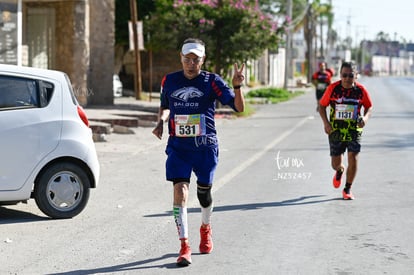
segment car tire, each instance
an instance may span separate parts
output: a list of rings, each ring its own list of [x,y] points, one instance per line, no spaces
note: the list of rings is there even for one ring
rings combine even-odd
[[[53,164],[43,171],[35,184],[34,191],[34,198],[37,205],[43,213],[52,218],[60,219],[71,218],[79,214],[85,207],[89,199],[90,189],[90,181],[85,171],[79,166],[70,162],[62,162]]]

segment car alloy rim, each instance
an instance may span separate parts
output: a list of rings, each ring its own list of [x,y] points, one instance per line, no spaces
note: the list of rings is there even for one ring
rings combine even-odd
[[[83,189],[81,181],[75,174],[69,171],[61,171],[51,178],[48,183],[47,192],[47,197],[51,205],[55,208],[61,210],[68,211],[76,207],[80,202],[82,197]]]

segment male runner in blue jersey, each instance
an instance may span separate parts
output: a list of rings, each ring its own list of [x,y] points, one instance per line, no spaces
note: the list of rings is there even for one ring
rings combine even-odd
[[[212,233],[210,222],[213,206],[211,192],[214,174],[218,161],[218,144],[214,119],[215,111],[215,101],[219,100],[222,104],[230,106],[237,112],[242,112],[244,108],[244,98],[241,88],[244,78],[243,72],[244,63],[239,70],[238,64],[234,64],[234,74],[232,80],[233,90],[229,87],[219,75],[201,70],[206,56],[204,42],[198,39],[190,38],[184,41],[180,55],[183,70],[168,74],[163,79],[161,85],[161,102],[159,110],[159,122],[152,132],[157,138],[162,139],[164,121],[168,121],[169,136],[166,151],[167,156],[166,165],[166,180],[173,182],[174,197],[173,202],[173,213],[181,245],[177,265],[184,266],[191,264],[191,250],[188,240],[187,206],[190,178],[193,170],[197,178],[197,196],[201,206],[202,222],[200,229],[200,238],[199,251],[203,254],[209,253],[213,250]]]

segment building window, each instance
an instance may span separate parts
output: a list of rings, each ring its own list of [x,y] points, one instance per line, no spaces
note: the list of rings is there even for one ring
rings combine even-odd
[[[28,47],[28,66],[47,69],[54,68],[55,60],[55,9],[46,7],[27,7],[25,30],[25,43]]]

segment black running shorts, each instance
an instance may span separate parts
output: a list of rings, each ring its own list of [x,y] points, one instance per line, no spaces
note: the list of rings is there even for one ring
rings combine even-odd
[[[349,153],[350,152],[359,153],[361,149],[361,144],[357,141],[329,141],[330,149],[330,155],[333,156],[339,156],[343,154],[347,149]]]

